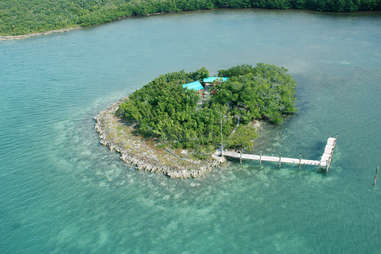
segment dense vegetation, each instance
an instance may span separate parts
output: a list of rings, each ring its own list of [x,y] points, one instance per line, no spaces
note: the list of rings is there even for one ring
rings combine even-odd
[[[14,35],[45,31],[76,26],[87,26],[105,23],[131,16],[143,16],[156,13],[164,13],[197,10],[220,8],[261,8],[284,9],[294,8],[295,9],[307,9],[321,11],[331,11],[346,12],[372,10],[381,10],[381,0],[0,0],[0,34],[5,35]]]
[[[233,148],[251,148],[256,137],[256,131],[252,124],[252,120],[265,120],[279,125],[286,115],[295,112],[294,102],[295,82],[285,68],[264,64],[258,64],[257,66],[241,65],[225,70],[220,70],[218,74],[230,77],[226,82],[216,81],[210,89],[210,95],[202,97],[198,92],[183,88],[182,84],[209,76],[207,69],[203,68],[195,72],[187,73],[183,71],[165,74],[158,77],[129,96],[128,100],[121,104],[116,114],[127,122],[135,124],[136,132],[148,138],[153,138],[177,148],[192,148],[199,151],[205,149],[210,151],[220,144],[221,130],[221,122],[224,145]]]

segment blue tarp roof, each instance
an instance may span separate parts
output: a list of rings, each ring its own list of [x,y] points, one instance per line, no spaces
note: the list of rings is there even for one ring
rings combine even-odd
[[[207,83],[211,83],[218,79],[222,80],[223,82],[229,79],[226,77],[207,77],[209,78],[205,78],[204,77],[203,82]]]
[[[204,88],[200,82],[199,81],[195,81],[190,83],[184,84],[183,83],[183,88],[185,88],[198,91],[204,89]]]

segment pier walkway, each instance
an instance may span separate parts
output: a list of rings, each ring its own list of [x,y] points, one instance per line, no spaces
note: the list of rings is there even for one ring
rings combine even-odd
[[[243,154],[238,152],[230,151],[223,151],[222,155],[225,157],[236,158],[241,160],[254,160],[262,162],[263,161],[282,163],[298,164],[299,166],[303,165],[307,165],[318,166],[324,169],[328,172],[332,159],[332,158],[336,144],[336,138],[330,137],[327,141],[325,148],[320,160],[311,160],[299,158],[291,158],[279,156],[253,155],[255,154]]]

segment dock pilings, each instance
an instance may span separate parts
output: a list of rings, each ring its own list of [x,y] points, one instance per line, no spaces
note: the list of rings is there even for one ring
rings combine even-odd
[[[374,177],[373,186],[376,186],[376,184],[379,172],[379,166],[377,166],[376,169],[376,173]]]
[[[241,149],[239,152],[233,151],[221,151],[221,155],[225,157],[235,158],[239,159],[242,167],[242,160],[258,160],[261,167],[262,167],[262,161],[265,161],[278,163],[278,166],[281,167],[282,163],[296,164],[300,169],[302,165],[318,166],[321,169],[325,170],[325,172],[328,172],[332,159],[336,144],[336,138],[330,137],[327,141],[325,148],[320,160],[316,160],[302,159],[302,155],[300,152],[298,158],[294,158],[282,157],[282,153],[279,153],[279,156],[267,156],[263,155],[262,150],[259,155],[251,154],[244,154]]]

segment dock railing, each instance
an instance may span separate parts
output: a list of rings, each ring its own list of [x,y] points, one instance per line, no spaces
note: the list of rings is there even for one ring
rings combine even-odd
[[[297,158],[291,158],[279,156],[268,156],[260,154],[261,155],[249,154],[244,154],[241,152],[229,151],[223,150],[225,151],[220,151],[220,156],[240,159],[241,164],[243,160],[253,160],[260,161],[260,164],[262,164],[262,161],[275,162],[279,163],[280,166],[282,162],[283,163],[296,164],[300,166],[303,165],[319,166],[321,169],[325,169],[327,173],[331,164],[334,151],[336,144],[336,137],[330,137],[327,141],[325,148],[320,160],[316,160],[302,159],[301,157]]]

